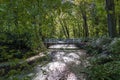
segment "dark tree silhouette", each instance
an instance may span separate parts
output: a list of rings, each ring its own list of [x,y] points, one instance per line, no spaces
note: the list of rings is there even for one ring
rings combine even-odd
[[[115,7],[114,0],[106,0],[106,4],[107,16],[108,26],[109,36],[112,37],[116,37],[116,33],[117,35],[116,30],[116,25],[115,12]]]

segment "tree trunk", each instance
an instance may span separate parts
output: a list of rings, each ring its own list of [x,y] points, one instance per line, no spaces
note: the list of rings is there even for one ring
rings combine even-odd
[[[67,38],[70,38],[69,29],[69,28],[66,23],[66,21],[63,21],[65,29],[67,36]]]
[[[119,32],[119,36],[120,34],[120,14],[118,17],[118,22]]]
[[[87,19],[86,12],[84,12],[83,14],[82,12],[83,21],[83,25],[85,37],[88,37],[89,35],[88,28]]]
[[[106,6],[107,14],[108,28],[109,36],[112,37],[112,38],[117,36],[116,29],[116,25],[115,12],[115,7],[114,0],[106,0]]]
[[[82,6],[80,8],[82,14],[83,22],[83,27],[84,31],[82,32],[84,32],[84,36],[87,37],[89,36],[88,26],[87,21],[87,17],[86,13],[87,5],[86,7],[87,3],[84,1],[85,2],[81,3]]]
[[[62,22],[60,18],[59,20],[62,27],[63,32],[66,38],[67,38],[67,36],[64,26],[63,22]]]
[[[79,23],[77,24],[78,26],[78,33],[77,37],[80,38],[81,36],[81,28]]]
[[[76,38],[76,35],[75,26],[72,27],[73,33],[73,37]]]

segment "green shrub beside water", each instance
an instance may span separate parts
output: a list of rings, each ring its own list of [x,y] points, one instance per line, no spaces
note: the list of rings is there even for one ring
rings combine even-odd
[[[112,61],[114,62],[109,62],[105,64],[101,65],[94,65],[88,68],[87,71],[89,80],[120,80],[120,61]]]
[[[110,51],[115,54],[118,54],[119,56],[120,52],[120,38],[115,38],[111,43],[109,47],[108,46],[109,50]]]
[[[43,46],[41,39],[40,41],[40,36],[38,40],[37,36],[35,36],[35,33],[31,30],[33,29],[26,31],[28,30],[22,30],[22,34],[19,30],[16,29],[16,31],[9,31],[11,30],[4,31],[0,31],[1,36],[0,37],[0,62],[5,62],[9,60],[16,59],[14,58],[20,59],[29,57],[38,53],[38,51],[39,53],[41,46],[43,50],[44,48],[44,44]],[[19,32],[16,32],[17,31]]]
[[[119,38],[115,38],[115,39],[109,42],[109,43],[106,41],[104,41],[108,39],[105,39],[103,42],[103,44],[102,42],[100,46],[104,47],[102,46],[106,45],[106,49],[102,49],[102,50],[101,52],[97,51],[95,55],[92,55],[89,61],[90,61],[91,66],[88,66],[85,71],[88,75],[88,79],[86,80],[120,80],[120,53],[119,55],[120,51],[120,40]],[[93,48],[90,48],[91,50],[91,52],[95,52],[96,51],[96,47],[94,47],[90,46]],[[89,50],[89,48],[88,46],[88,49],[85,50]],[[105,50],[107,53],[104,53]],[[90,45],[92,45],[91,43]]]

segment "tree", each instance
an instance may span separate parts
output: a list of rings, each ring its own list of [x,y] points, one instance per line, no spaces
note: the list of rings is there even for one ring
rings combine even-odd
[[[106,6],[107,14],[108,28],[109,36],[112,37],[116,37],[117,33],[116,32],[116,25],[115,12],[115,7],[114,0],[106,0]]]

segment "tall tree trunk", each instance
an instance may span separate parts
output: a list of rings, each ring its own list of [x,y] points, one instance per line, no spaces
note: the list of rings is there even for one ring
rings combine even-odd
[[[84,31],[82,32],[84,32],[84,36],[87,37],[89,36],[88,26],[87,21],[87,16],[86,11],[87,7],[86,6],[87,4],[84,0],[81,4],[82,6],[80,8],[82,14],[83,22],[83,27]]]
[[[86,11],[82,13],[83,21],[83,25],[85,37],[88,37],[89,36],[88,27],[87,20]]]
[[[75,26],[72,27],[73,33],[73,37],[76,38],[76,35]]]
[[[81,36],[81,28],[80,23],[77,24],[78,28],[78,32],[77,37],[80,38]]]
[[[66,38],[67,38],[67,36],[65,28],[63,23],[60,18],[59,20],[62,27],[63,32]]]
[[[120,14],[118,17],[118,22],[119,32],[119,36],[120,34]]]
[[[63,21],[65,29],[67,36],[67,38],[70,38],[69,29],[66,23],[66,21]]]
[[[116,25],[115,12],[115,7],[114,0],[106,0],[106,4],[107,16],[108,26],[109,36],[112,37],[116,37],[117,36],[116,29]]]

